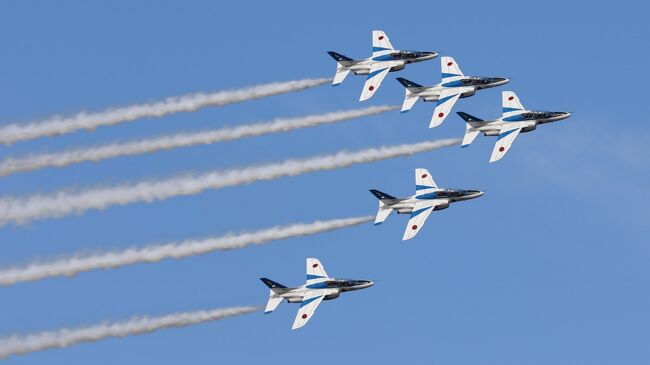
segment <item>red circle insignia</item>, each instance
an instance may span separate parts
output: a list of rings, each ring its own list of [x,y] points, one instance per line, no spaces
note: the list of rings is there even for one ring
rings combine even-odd
[[[384,39],[384,38],[383,34],[382,36],[380,36],[379,35],[378,40],[380,40],[380,41]]]
[[[318,265],[319,264],[315,263],[311,266],[314,268],[318,267]]]
[[[511,101],[514,99],[514,96],[511,96],[507,99]]]
[[[375,90],[374,89],[374,86],[370,85],[372,86],[369,86],[368,90],[371,91]]]
[[[419,227],[416,225],[414,225],[411,227],[413,231],[414,230],[415,230]]]
[[[444,116],[444,112],[443,114],[442,112],[438,114],[438,117],[441,118]]]
[[[423,174],[422,176],[421,174],[421,178],[423,178],[423,179],[427,177],[428,175],[427,174]]]
[[[505,149],[502,145],[499,149],[499,152],[503,152]]]
[[[452,62],[448,62],[447,65],[447,66],[451,66],[454,64]]]
[[[308,317],[307,314],[303,314],[301,317],[302,319],[306,319]]]

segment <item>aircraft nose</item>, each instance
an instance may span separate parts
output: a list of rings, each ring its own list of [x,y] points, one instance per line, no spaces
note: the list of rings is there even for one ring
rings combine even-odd
[[[472,196],[473,198],[477,198],[482,196],[486,193],[483,191],[476,191]]]

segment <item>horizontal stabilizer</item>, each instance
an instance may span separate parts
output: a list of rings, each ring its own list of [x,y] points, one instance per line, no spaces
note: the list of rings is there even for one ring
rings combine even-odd
[[[272,289],[270,292],[269,299],[266,306],[264,313],[267,314],[273,312],[281,302],[283,298],[279,296],[276,296]]]
[[[457,112],[458,115],[468,124],[473,127],[475,127],[480,125],[485,121],[481,119],[464,112]]]

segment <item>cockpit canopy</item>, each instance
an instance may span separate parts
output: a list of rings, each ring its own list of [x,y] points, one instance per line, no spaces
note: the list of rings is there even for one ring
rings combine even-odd
[[[567,113],[562,112],[540,111],[530,111],[522,114],[523,117],[528,120],[547,119],[548,119],[564,115]]]
[[[436,192],[436,195],[441,198],[457,198],[466,196],[478,193],[478,191],[474,190],[451,189],[446,189],[448,190],[444,190]]]
[[[397,59],[412,59],[424,56],[426,54],[425,52],[415,51],[398,51],[400,52],[395,52],[390,54],[392,58]]]
[[[343,279],[333,279],[326,281],[327,288],[331,288],[352,287],[366,283],[368,282],[363,280]]]
[[[503,78],[485,77],[481,77],[471,76],[460,80],[464,86],[475,86],[486,85],[505,80]]]

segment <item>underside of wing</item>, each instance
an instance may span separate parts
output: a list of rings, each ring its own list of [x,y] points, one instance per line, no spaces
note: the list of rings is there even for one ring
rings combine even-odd
[[[442,123],[450,112],[452,108],[461,95],[460,91],[453,89],[455,90],[443,90],[440,95],[430,123],[429,128],[436,127]]]
[[[320,290],[315,291],[311,291],[304,297],[293,324],[292,329],[297,329],[303,326],[310,320],[319,304],[321,303],[324,298],[326,294]]]
[[[494,162],[499,160],[507,153],[513,142],[518,135],[521,131],[522,127],[518,125],[513,125],[511,126],[506,126],[502,127],[499,133],[497,141],[495,145],[489,162]]]
[[[403,236],[403,240],[408,240],[416,236],[419,231],[420,230],[431,213],[438,204],[438,202],[434,200],[430,200],[422,202],[416,203],[412,212],[408,223]]]
[[[386,76],[392,67],[392,63],[388,62],[380,62],[372,65],[363,88],[359,101],[363,101],[371,98],[374,94],[379,88],[383,80]]]

